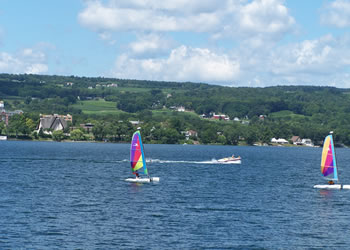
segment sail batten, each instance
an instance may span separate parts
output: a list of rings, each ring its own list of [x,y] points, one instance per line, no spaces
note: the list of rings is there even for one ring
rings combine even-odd
[[[321,163],[321,172],[325,179],[337,181],[338,181],[337,167],[335,154],[333,138],[331,134],[325,138],[323,147]]]
[[[139,173],[143,173],[148,176],[148,172],[146,164],[142,142],[141,135],[139,131],[136,131],[133,135],[131,144],[130,155],[130,161],[133,174]]]

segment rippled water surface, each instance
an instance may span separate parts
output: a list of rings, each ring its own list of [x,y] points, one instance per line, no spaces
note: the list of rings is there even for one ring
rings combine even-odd
[[[312,189],[313,185],[324,183],[319,172],[321,148],[250,147],[169,145],[144,145],[151,175],[160,177],[160,183],[138,185],[124,182],[125,177],[132,177],[129,164],[129,144],[31,142],[5,141],[0,144],[0,249],[236,249],[264,248],[268,249],[329,248],[347,248],[350,244],[348,233],[350,214],[350,190],[324,191]],[[350,149],[336,149],[341,183],[350,184]],[[242,165],[216,165],[214,160],[234,154],[242,157]]]

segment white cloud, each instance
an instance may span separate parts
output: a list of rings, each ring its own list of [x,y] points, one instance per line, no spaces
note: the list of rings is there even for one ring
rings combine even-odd
[[[153,57],[166,54],[170,49],[174,46],[175,42],[165,38],[156,34],[149,34],[145,35],[142,35],[138,36],[138,41],[132,42],[129,45],[132,54],[138,56],[146,56]]]
[[[241,66],[245,68],[246,76],[250,74],[247,68],[254,64],[254,60],[260,61],[265,68],[266,66],[261,58],[251,57],[251,53],[263,53],[270,50],[286,33],[293,29],[295,22],[284,5],[282,0],[256,0],[252,1],[244,0],[225,0],[218,2],[214,0],[194,0],[190,1],[182,0],[177,1],[169,0],[110,0],[105,2],[96,0],[88,1],[86,6],[78,15],[79,22],[84,26],[96,32],[105,40],[111,39],[111,34],[123,31],[130,33],[138,39],[121,46],[128,48],[123,55],[118,57],[116,70],[113,75],[118,77],[127,78],[180,81],[230,82],[239,78],[242,74]],[[237,43],[241,50],[251,51],[244,54],[237,51],[214,53],[215,49],[205,49],[193,48],[192,38],[198,40],[198,33],[205,34],[217,41],[221,39],[232,40]],[[185,40],[176,41],[183,33],[187,34]],[[201,38],[201,44],[210,43]],[[175,44],[184,44],[176,49]]]
[[[44,61],[45,59],[45,54],[43,52],[39,51],[34,51],[34,49],[30,48],[25,48],[18,53],[20,57],[21,57],[27,60],[32,61]]]
[[[290,27],[294,25],[295,21],[288,13],[288,9],[278,0],[256,0],[242,7],[239,12],[240,22],[240,28],[246,32],[251,33],[267,33],[269,34],[285,32],[290,29]]]
[[[328,4],[324,6],[324,7],[321,14],[321,22],[324,24],[332,25],[341,28],[350,27],[350,3],[349,1],[341,0],[335,0],[335,1]]]
[[[262,34],[266,37],[279,39],[283,34],[291,29],[295,23],[294,19],[290,16],[287,9],[283,4],[282,0],[271,0],[239,1],[225,0],[218,2],[215,0],[195,0],[189,1],[181,0],[177,1],[167,0],[162,1],[150,0],[139,1],[135,0],[131,1],[111,0],[105,5],[100,1],[89,1],[85,8],[78,14],[78,19],[81,24],[99,33],[109,31],[164,32],[176,32],[188,31],[197,33],[200,32],[209,32],[213,33],[213,37],[218,38],[226,36],[237,38],[244,36],[262,37]]]
[[[313,73],[317,72],[321,74],[333,73],[332,69],[341,67],[343,63],[339,60],[334,60],[339,52],[339,48],[336,47],[339,42],[331,36],[329,35],[316,40],[306,40],[300,43],[290,45],[281,47],[275,50],[273,54],[271,71],[277,74],[283,74],[287,73],[291,74],[300,72],[307,73]]]
[[[285,34],[292,31],[295,27],[295,19],[289,14],[288,9],[284,6],[282,1],[278,0],[256,0],[245,4],[234,6],[232,9],[228,8],[224,13],[221,25],[222,29],[219,29],[213,36],[214,39],[219,39],[229,37],[240,42],[240,44],[254,48],[265,47],[265,48],[280,41]]]
[[[99,32],[99,37],[100,39],[108,42],[108,44],[113,45],[117,42],[112,38],[112,34],[109,32],[101,32],[100,34]]]
[[[123,35],[129,33],[134,40],[126,39],[128,44],[120,45],[125,49],[122,55],[117,56],[116,63],[111,75],[119,78],[217,83],[228,85],[262,86],[278,84],[333,84],[338,82],[340,86],[350,86],[349,73],[350,59],[350,38],[346,36],[336,38],[330,35],[315,39],[281,45],[280,42],[286,34],[294,31],[297,24],[282,0],[224,0],[220,1],[208,0],[177,1],[169,0],[158,1],[154,0],[97,0],[88,2],[77,18],[81,24],[96,32],[105,40],[112,39],[110,35],[124,30]],[[350,26],[350,4],[343,0],[334,0],[329,6],[327,23],[343,27]],[[226,44],[220,50],[214,47],[220,44]]]
[[[219,20],[215,14],[209,12],[189,13],[181,11],[181,6],[184,5],[184,9],[188,10],[195,9],[201,6],[198,2],[195,4],[185,4],[185,1],[179,2],[169,1],[162,2],[154,1],[131,1],[127,3],[122,1],[110,1],[108,5],[104,5],[99,1],[89,1],[85,9],[78,14],[78,19],[81,24],[97,32],[114,31],[151,31],[156,32],[179,31],[207,31],[219,24]],[[214,6],[214,1],[208,1]]]
[[[48,70],[48,65],[44,62],[46,62],[46,57],[44,53],[30,48],[26,48],[14,54],[3,52],[0,53],[0,71],[3,72],[12,73],[19,74],[17,73],[37,74],[46,73]]]
[[[131,58],[124,54],[117,59],[116,66],[113,75],[119,78],[129,78],[172,81],[180,81],[225,82],[237,79],[240,72],[240,66],[238,62],[231,59],[226,55],[217,54],[207,49],[193,48],[182,46],[171,51],[170,55],[166,58],[162,59],[137,59]]]
[[[46,73],[48,70],[48,66],[45,64],[35,63],[37,64],[33,64],[29,65],[25,68],[25,72],[23,73],[32,74],[37,74]]]
[[[299,43],[285,45],[277,48],[272,52],[270,57],[265,58],[266,62],[268,62],[267,67],[265,67],[266,72],[269,72],[270,84],[272,81],[276,84],[288,83],[291,84],[318,84],[325,85],[337,82],[338,87],[350,86],[346,76],[349,72],[348,71],[350,64],[350,36],[344,36],[337,38],[335,38],[329,34],[318,39],[312,40],[306,40]],[[266,78],[264,82],[268,82]]]
[[[146,8],[163,11],[173,11],[191,13],[211,12],[214,10],[220,8],[218,3],[212,0],[190,0],[192,1],[184,0],[176,0],[178,1],[170,0],[161,0],[163,1],[155,0],[111,0],[109,3],[110,7],[121,8],[143,9]]]
[[[173,29],[176,25],[173,19],[164,15],[153,15],[152,10],[148,9],[142,9],[120,8],[110,7],[102,5],[102,3],[95,1],[97,2],[90,2],[85,10],[79,14],[79,21],[84,25],[94,30],[99,32],[103,31],[124,30],[132,30],[136,29],[147,30],[151,30],[164,31],[169,29]]]

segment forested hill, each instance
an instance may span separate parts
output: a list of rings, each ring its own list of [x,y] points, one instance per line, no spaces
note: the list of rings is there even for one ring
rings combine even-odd
[[[153,121],[166,126],[164,122],[170,117],[164,115],[163,119],[159,114],[163,111],[182,106],[198,115],[204,114],[208,117],[214,113],[228,115],[231,120],[236,117],[240,120],[250,121],[244,125],[231,122],[214,123],[218,127],[211,130],[223,130],[229,124],[247,138],[252,134],[256,136],[251,141],[267,141],[271,137],[283,137],[287,138],[293,135],[308,137],[319,141],[330,130],[336,130],[336,138],[339,143],[350,144],[350,90],[331,87],[303,86],[280,86],[261,88],[239,87],[226,87],[214,85],[185,82],[186,83],[132,80],[119,79],[96,77],[98,78],[67,76],[26,75],[0,74],[0,99],[5,101],[5,108],[10,109],[21,109],[35,117],[34,114],[43,113],[71,113],[79,123],[90,120],[110,120],[112,116],[116,119],[139,119],[145,122],[151,122],[149,118],[153,116]],[[181,129],[197,129],[202,136],[213,125],[187,119],[182,122],[182,116],[177,116],[182,125]],[[108,105],[108,112],[103,112],[102,105]],[[94,106],[95,102],[95,108],[87,109],[87,104]],[[262,115],[266,118],[262,122],[258,117]],[[208,143],[218,139],[215,135]],[[100,115],[97,119],[96,115]]]

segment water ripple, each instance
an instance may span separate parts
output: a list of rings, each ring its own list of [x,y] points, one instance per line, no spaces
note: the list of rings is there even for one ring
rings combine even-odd
[[[346,231],[350,217],[347,209],[350,205],[349,192],[345,190],[331,191],[314,190],[312,186],[323,181],[319,176],[319,166],[321,149],[257,147],[152,145],[145,145],[150,174],[162,178],[157,185],[137,185],[124,182],[125,178],[132,176],[128,159],[129,145],[121,144],[11,142],[0,142],[0,151],[5,156],[0,167],[0,249],[325,249],[330,248],[343,249],[350,245],[350,240]],[[350,159],[348,149],[339,149],[337,154],[341,177],[344,184],[350,184],[350,169],[345,168]],[[211,160],[225,157],[234,153],[243,157],[241,165],[223,166]]]

